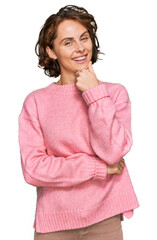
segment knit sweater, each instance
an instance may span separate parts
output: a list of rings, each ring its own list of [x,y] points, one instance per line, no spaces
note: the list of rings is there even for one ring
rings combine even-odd
[[[131,120],[131,102],[126,89],[123,85],[116,83],[109,83],[98,80],[100,85],[90,88],[83,92],[76,87],[75,83],[62,85],[58,85],[53,83],[44,88],[38,89],[33,91],[26,96],[19,117],[19,140],[22,171],[26,182],[36,187],[37,191],[37,200],[34,223],[33,227],[39,232],[44,233],[85,227],[101,221],[120,213],[124,221],[123,215],[127,218],[132,217],[134,208],[140,207],[125,163],[125,167],[120,175],[113,174],[111,175],[107,174],[107,164],[111,165],[116,163],[130,151],[132,145]]]

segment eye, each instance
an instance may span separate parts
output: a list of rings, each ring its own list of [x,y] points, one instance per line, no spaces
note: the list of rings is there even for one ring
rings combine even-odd
[[[88,38],[89,37],[84,37],[80,40],[87,40]]]
[[[65,46],[71,45],[72,43],[72,41],[67,41],[65,44]]]

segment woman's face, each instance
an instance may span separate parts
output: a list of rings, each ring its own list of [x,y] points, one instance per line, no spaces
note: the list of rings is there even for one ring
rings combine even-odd
[[[78,71],[88,67],[88,64],[92,57],[92,42],[89,33],[85,27],[77,21],[71,20],[65,20],[59,24],[57,31],[57,37],[54,41],[54,48],[48,52],[49,56],[58,60],[61,70],[61,74],[65,73],[68,74],[75,74],[77,70]]]

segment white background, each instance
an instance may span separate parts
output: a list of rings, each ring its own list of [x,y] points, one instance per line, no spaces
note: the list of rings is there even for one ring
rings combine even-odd
[[[36,66],[38,62],[34,50],[40,29],[44,22],[52,13],[56,13],[60,8],[68,4],[74,4],[85,7],[90,13],[94,15],[98,25],[98,37],[101,49],[106,55],[93,66],[98,78],[103,81],[119,83],[123,84],[127,88],[132,104],[132,131],[134,143],[130,152],[126,155],[125,159],[136,194],[140,204],[139,208],[135,209],[133,217],[122,222],[124,240],[157,239],[156,233],[157,199],[157,179],[156,175],[157,163],[157,155],[156,151],[157,147],[157,99],[156,95],[157,67],[157,10],[156,1],[134,0],[130,1],[124,0],[93,1],[89,0],[85,1],[48,0],[18,1],[20,0],[9,1],[5,0],[0,7],[0,64],[1,68],[0,73],[1,77],[0,90],[0,133],[1,137],[0,174],[1,187],[0,196],[0,223],[1,229],[0,233],[1,239],[32,240],[34,232],[33,225],[36,202],[36,188],[25,183],[22,173],[18,140],[18,116],[21,110],[24,99],[30,92],[48,85],[57,79],[47,77],[41,69]]]

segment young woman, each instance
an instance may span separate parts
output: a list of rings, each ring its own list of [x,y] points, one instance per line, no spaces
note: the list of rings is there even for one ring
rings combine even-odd
[[[99,42],[96,35],[97,27],[94,17],[83,8],[72,5],[68,5],[60,9],[58,13],[51,15],[45,22],[40,32],[38,41],[36,45],[36,52],[39,58],[39,67],[43,67],[45,74],[51,77],[60,77],[59,81],[55,82],[44,88],[33,91],[26,97],[19,117],[19,138],[22,168],[25,180],[29,184],[37,187],[37,204],[34,225],[34,240],[74,240],[79,239],[98,240],[122,240],[123,236],[121,223],[124,214],[127,218],[132,217],[134,209],[139,206],[123,157],[128,153],[132,145],[131,124],[131,103],[126,89],[122,84],[105,82],[98,79],[91,65],[98,60],[99,51]]]

